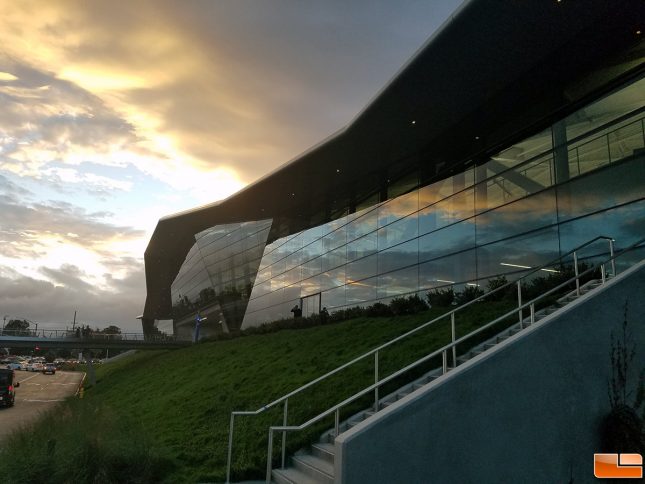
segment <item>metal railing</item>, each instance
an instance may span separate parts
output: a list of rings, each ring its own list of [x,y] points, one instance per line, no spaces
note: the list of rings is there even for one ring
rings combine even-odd
[[[336,412],[335,421],[336,432],[338,429],[340,408],[373,391],[375,410],[378,410],[379,388],[386,383],[435,356],[442,355],[444,369],[446,369],[449,351],[456,367],[457,364],[457,345],[517,312],[521,326],[523,319],[523,310],[528,308],[533,321],[536,301],[548,296],[576,280],[576,292],[580,292],[580,278],[590,273],[594,268],[578,273],[578,253],[583,249],[601,240],[607,241],[609,246],[611,276],[616,275],[614,248],[614,239],[606,236],[598,236],[547,263],[533,269],[522,276],[480,296],[369,351],[254,411],[232,411],[230,417],[226,483],[230,482],[235,417],[257,415],[283,403],[283,418],[282,426],[270,427],[269,438],[269,454],[267,464],[267,474],[270,479],[272,457],[273,431],[282,432],[282,450],[281,463],[284,468],[286,449],[286,435],[288,431],[301,430],[329,415]],[[288,402],[290,398],[367,358],[374,355],[374,383],[340,403],[299,426],[287,426],[288,418]],[[379,352],[392,345],[417,333],[422,330],[448,318],[450,319],[451,329],[451,343],[394,373],[383,379],[379,379]],[[518,306],[502,316],[461,338],[456,338],[455,314],[476,303],[487,298],[496,293],[507,290],[513,286],[517,286]],[[540,271],[561,263],[568,256],[573,256],[573,260],[575,276],[571,279],[531,301],[522,304],[522,282]],[[601,271],[603,280],[605,280],[605,268],[603,263]],[[642,243],[644,239],[629,247],[629,250]]]
[[[49,339],[60,339],[84,341],[134,341],[157,342],[172,342],[176,341],[176,337],[172,335],[158,334],[147,335],[143,333],[104,333],[93,331],[87,332],[65,329],[40,329],[36,330],[26,329],[2,329],[0,332],[0,337],[4,336],[9,337],[42,338]]]

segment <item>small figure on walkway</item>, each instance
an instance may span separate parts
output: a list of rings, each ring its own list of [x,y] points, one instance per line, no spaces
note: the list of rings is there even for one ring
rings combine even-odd
[[[291,311],[294,315],[294,318],[298,318],[302,316],[302,310],[297,304],[291,309],[290,313]]]

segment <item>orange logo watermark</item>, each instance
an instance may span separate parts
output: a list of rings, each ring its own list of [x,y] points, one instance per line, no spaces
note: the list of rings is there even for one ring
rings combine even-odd
[[[643,478],[643,459],[641,455],[636,453],[608,454],[598,453],[594,455],[594,475],[598,478]]]

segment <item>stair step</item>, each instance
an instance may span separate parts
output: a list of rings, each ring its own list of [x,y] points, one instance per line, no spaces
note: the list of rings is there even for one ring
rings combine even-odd
[[[329,461],[312,455],[305,455],[297,455],[292,457],[291,460],[294,468],[302,472],[319,483],[333,484],[334,480],[333,476],[334,472],[334,466]]]
[[[272,480],[277,484],[319,484],[319,481],[312,478],[308,475],[296,469],[292,468],[287,468],[285,469],[274,469],[272,472]]]
[[[317,443],[311,444],[311,454],[317,457],[329,461],[333,466],[335,454],[335,445],[328,443],[319,442]]]
[[[414,390],[411,388],[409,388],[405,390],[397,393],[396,396],[397,400],[402,398],[410,394]]]

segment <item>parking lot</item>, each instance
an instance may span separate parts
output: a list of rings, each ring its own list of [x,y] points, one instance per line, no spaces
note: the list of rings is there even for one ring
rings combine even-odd
[[[14,430],[25,424],[34,421],[43,412],[52,408],[67,397],[75,393],[84,374],[80,372],[71,372],[57,371],[54,375],[21,371],[16,371],[16,380],[21,384],[16,390],[16,401],[14,406],[8,408],[0,407],[0,440]]]

